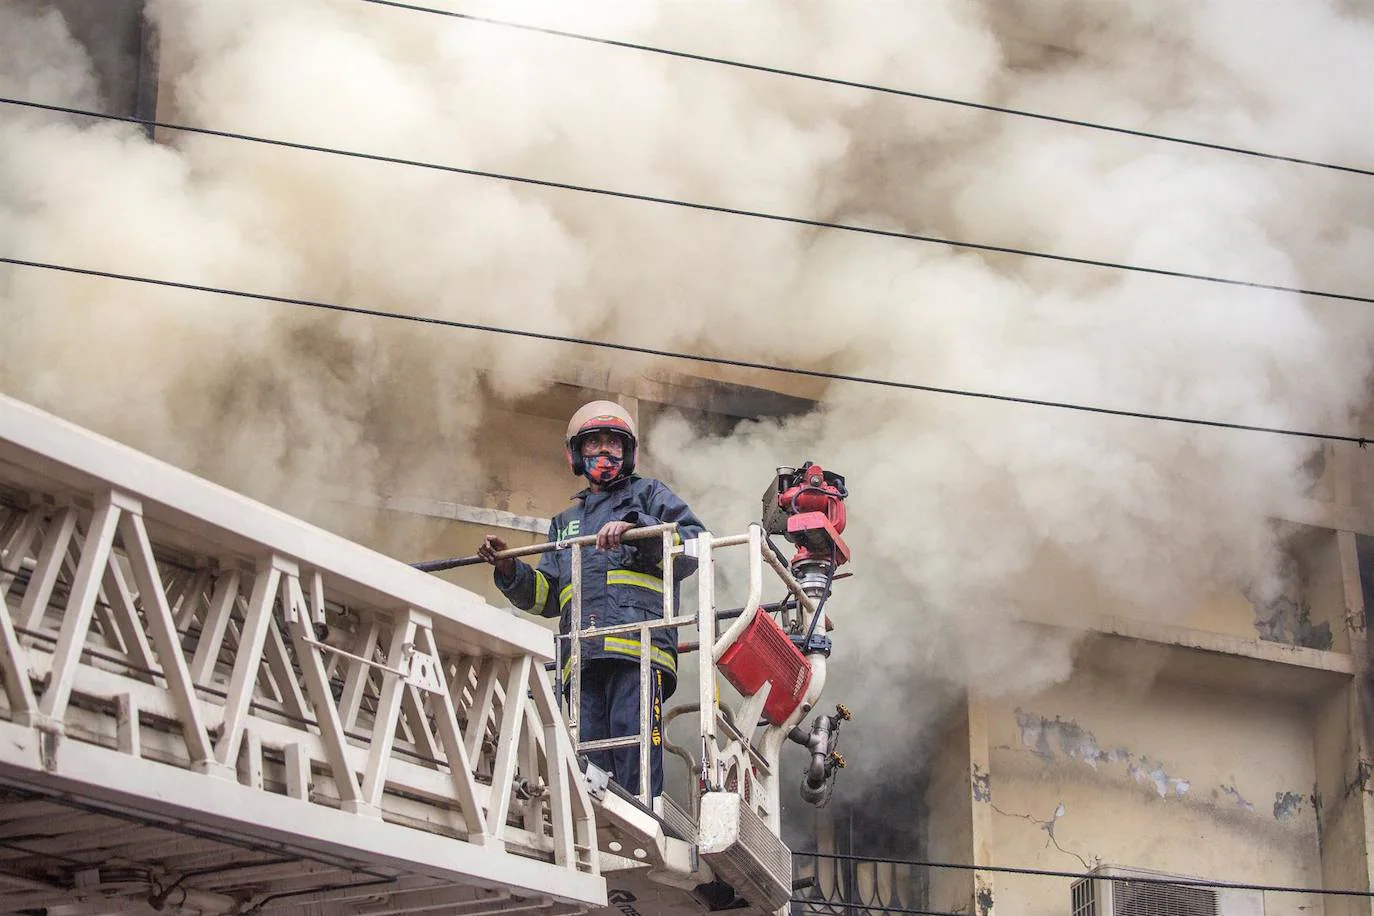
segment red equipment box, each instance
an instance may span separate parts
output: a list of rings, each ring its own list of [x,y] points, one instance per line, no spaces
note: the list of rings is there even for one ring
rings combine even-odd
[[[772,725],[783,723],[802,701],[812,677],[812,669],[803,654],[788,638],[776,621],[760,610],[731,647],[723,653],[717,666],[730,683],[745,696],[755,695],[766,682],[772,685],[762,713],[765,719]],[[747,729],[753,723],[739,723]]]

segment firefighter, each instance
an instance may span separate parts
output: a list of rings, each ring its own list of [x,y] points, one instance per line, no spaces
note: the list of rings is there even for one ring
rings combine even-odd
[[[638,437],[632,416],[615,402],[594,401],[577,410],[568,425],[565,444],[573,475],[586,477],[588,486],[573,497],[574,504],[553,518],[547,537],[550,542],[596,533],[596,548],[583,548],[581,629],[663,619],[662,538],[621,541],[630,528],[677,522],[677,542],[696,537],[704,528],[687,504],[662,482],[634,474]],[[584,639],[581,649],[580,738],[585,741],[639,734],[640,641],[637,633]],[[508,546],[496,535],[487,535],[478,554],[494,566],[494,583],[517,608],[560,620],[560,633],[569,634],[572,591],[570,550],[545,552],[536,569],[517,559],[495,557]],[[677,629],[652,630],[650,719],[651,797],[661,794],[663,778],[662,703],[675,691],[677,674]],[[612,773],[617,782],[632,793],[639,793],[639,749],[634,746],[589,754],[592,763]],[[679,582],[696,571],[696,559],[680,554],[673,561],[673,608],[678,607]],[[566,639],[560,641],[560,673],[566,690],[572,668]]]

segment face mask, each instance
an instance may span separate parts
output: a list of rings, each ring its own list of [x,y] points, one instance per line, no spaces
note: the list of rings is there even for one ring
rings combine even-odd
[[[624,459],[612,457],[608,455],[597,455],[597,456],[585,459],[587,469],[586,473],[589,480],[600,485],[603,485],[612,481],[620,475]]]

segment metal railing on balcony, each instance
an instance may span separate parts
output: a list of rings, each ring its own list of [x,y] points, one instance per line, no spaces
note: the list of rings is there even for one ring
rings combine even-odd
[[[880,859],[870,860],[812,852],[793,853],[794,883],[795,889],[791,906],[792,916],[864,916],[868,914],[909,912],[927,909],[925,902],[928,895],[928,868]]]

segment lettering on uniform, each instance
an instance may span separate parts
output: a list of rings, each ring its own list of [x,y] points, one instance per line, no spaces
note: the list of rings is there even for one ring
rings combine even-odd
[[[662,741],[661,727],[662,717],[662,673],[655,670],[656,683],[653,695],[652,712],[652,719],[653,725],[651,735],[652,744],[656,747],[661,745]]]
[[[580,534],[580,519],[573,519],[562,529],[557,533],[557,540],[567,540],[571,538],[576,537]]]

